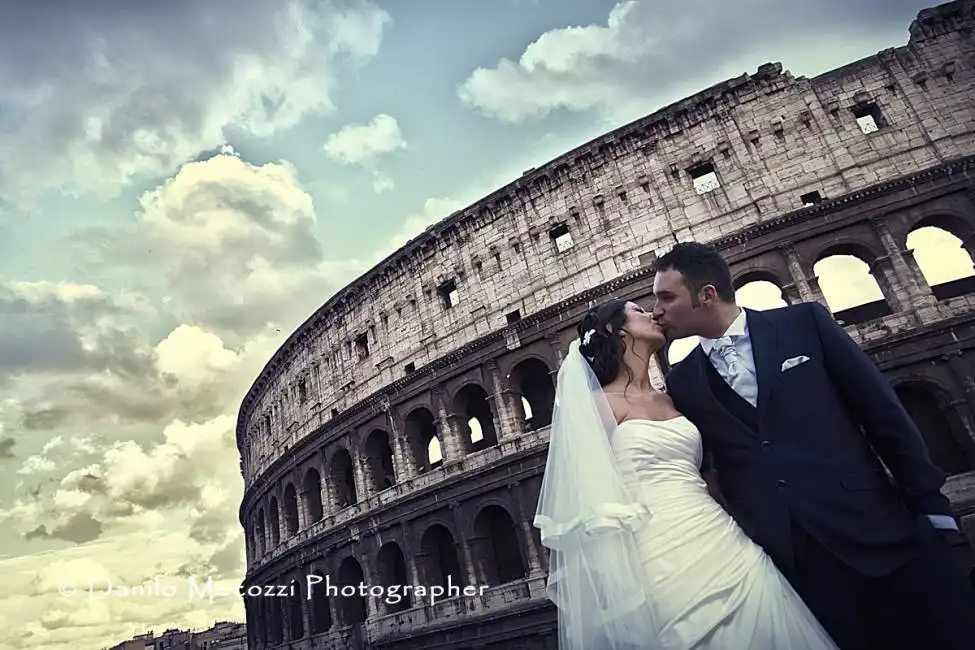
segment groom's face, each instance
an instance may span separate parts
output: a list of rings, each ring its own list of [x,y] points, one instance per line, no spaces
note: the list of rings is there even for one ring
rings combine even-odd
[[[702,309],[701,301],[691,291],[682,273],[673,269],[659,271],[655,276],[653,289],[656,300],[652,315],[670,340],[680,339],[697,334],[702,319],[706,318],[706,310]]]

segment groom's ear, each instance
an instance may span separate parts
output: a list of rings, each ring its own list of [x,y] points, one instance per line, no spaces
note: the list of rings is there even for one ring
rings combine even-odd
[[[704,305],[708,305],[714,302],[717,298],[717,292],[714,286],[710,284],[705,284],[699,292],[699,296],[700,302]]]

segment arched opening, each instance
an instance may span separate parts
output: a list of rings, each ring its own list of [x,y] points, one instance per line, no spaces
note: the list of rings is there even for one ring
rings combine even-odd
[[[303,615],[303,579],[297,578],[293,583],[295,587],[294,593],[289,595],[288,599],[289,615],[289,624],[290,640],[297,640],[303,638],[305,634]]]
[[[265,512],[263,508],[258,511],[256,531],[256,544],[258,557],[263,556],[266,552],[267,529]]]
[[[663,352],[663,358],[666,359],[668,365],[672,367],[687,357],[699,343],[700,339],[698,336],[692,336],[670,341]]]
[[[330,629],[333,623],[331,614],[329,596],[327,590],[323,587],[326,585],[325,576],[321,571],[314,571],[311,575],[316,576],[320,581],[315,584],[311,587],[310,602],[310,622],[313,635],[314,634],[324,633]]]
[[[479,565],[481,577],[489,585],[495,586],[521,579],[528,576],[515,523],[509,513],[503,508],[497,505],[488,505],[479,512],[474,522],[474,537],[470,544]]]
[[[462,575],[455,541],[451,532],[444,526],[437,523],[428,527],[421,537],[420,552],[418,556],[419,562],[423,572],[424,584],[428,586],[438,585],[446,588],[450,586],[463,586],[465,582]],[[450,581],[448,586],[448,577]]]
[[[865,248],[852,244],[841,244],[825,250],[814,265],[813,271],[818,280],[819,287],[836,320],[844,325],[859,324],[892,314],[887,298],[893,291],[881,273],[874,275],[871,271],[872,253]]]
[[[270,500],[269,510],[270,514],[271,541],[272,547],[277,547],[280,543],[280,518],[277,498],[272,496]]]
[[[467,384],[455,396],[453,402],[453,411],[461,424],[461,434],[465,444],[466,453],[475,452],[497,444],[497,435],[495,426],[493,409],[488,396],[484,389],[475,384]]]
[[[365,448],[367,475],[374,492],[380,492],[396,485],[395,472],[393,461],[393,453],[389,441],[388,432],[375,428],[366,439]]]
[[[324,518],[321,478],[319,472],[314,468],[309,468],[305,475],[303,483],[305,508],[311,524]]]
[[[293,484],[289,482],[286,486],[284,492],[284,509],[286,533],[289,537],[293,536],[298,532],[299,526],[299,519],[297,494]]]
[[[922,434],[930,455],[932,462],[949,475],[957,474],[975,470],[975,458],[970,440],[961,421],[940,396],[937,388],[923,382],[909,382],[896,386],[895,390],[902,404]]]
[[[758,271],[744,275],[734,282],[736,301],[739,306],[749,308],[757,311],[777,308],[788,306],[789,302],[782,288],[783,284],[780,279],[775,276],[770,272]]]
[[[339,508],[345,508],[358,503],[358,497],[353,462],[350,453],[345,448],[339,447],[332,456],[330,464],[330,479],[333,490],[336,495]]]
[[[936,217],[920,222],[909,234],[906,241],[907,248],[911,250],[918,269],[938,300],[944,300],[975,292],[975,271],[972,254],[965,244],[967,240],[970,246],[975,245],[975,234],[967,223],[959,219],[953,219],[946,217]]]
[[[524,430],[529,431],[545,427],[551,425],[555,396],[555,388],[549,367],[542,361],[536,358],[529,358],[517,364],[512,370],[509,377],[509,382],[520,392],[523,411],[522,416],[524,424]]]
[[[404,421],[405,436],[409,455],[409,460],[416,469],[417,473],[421,474],[440,466],[442,462],[442,451],[434,416],[430,411],[425,408],[419,407],[408,414]]]
[[[339,604],[338,611],[343,625],[354,625],[365,622],[367,615],[366,597],[361,595],[359,585],[365,583],[362,567],[354,557],[349,556],[342,561],[338,573],[338,594]],[[347,592],[356,592],[350,596],[342,592],[344,587],[352,587]]]
[[[378,567],[380,580],[385,590],[383,604],[389,614],[404,611],[412,606],[412,602],[410,590],[403,588],[411,583],[410,582],[404,555],[398,544],[394,542],[388,542],[381,547],[378,556]],[[398,602],[386,602],[398,598]]]

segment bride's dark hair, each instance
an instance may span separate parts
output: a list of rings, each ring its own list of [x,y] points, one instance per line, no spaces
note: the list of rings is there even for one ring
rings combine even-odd
[[[613,298],[591,309],[586,314],[576,328],[580,338],[580,351],[588,362],[601,386],[605,386],[614,380],[623,368],[631,376],[630,370],[623,362],[626,345],[620,332],[627,320],[626,306],[628,301]],[[587,336],[588,331],[593,333]]]

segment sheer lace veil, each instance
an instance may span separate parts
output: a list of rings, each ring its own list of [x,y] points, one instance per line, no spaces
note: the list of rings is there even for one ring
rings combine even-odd
[[[633,532],[652,516],[648,509],[630,498],[613,456],[610,438],[618,425],[600,384],[580,350],[580,340],[574,340],[559,369],[547,461],[534,523],[540,530],[542,544],[550,550],[547,594],[559,609],[559,650],[621,650],[662,648],[652,606]]]

